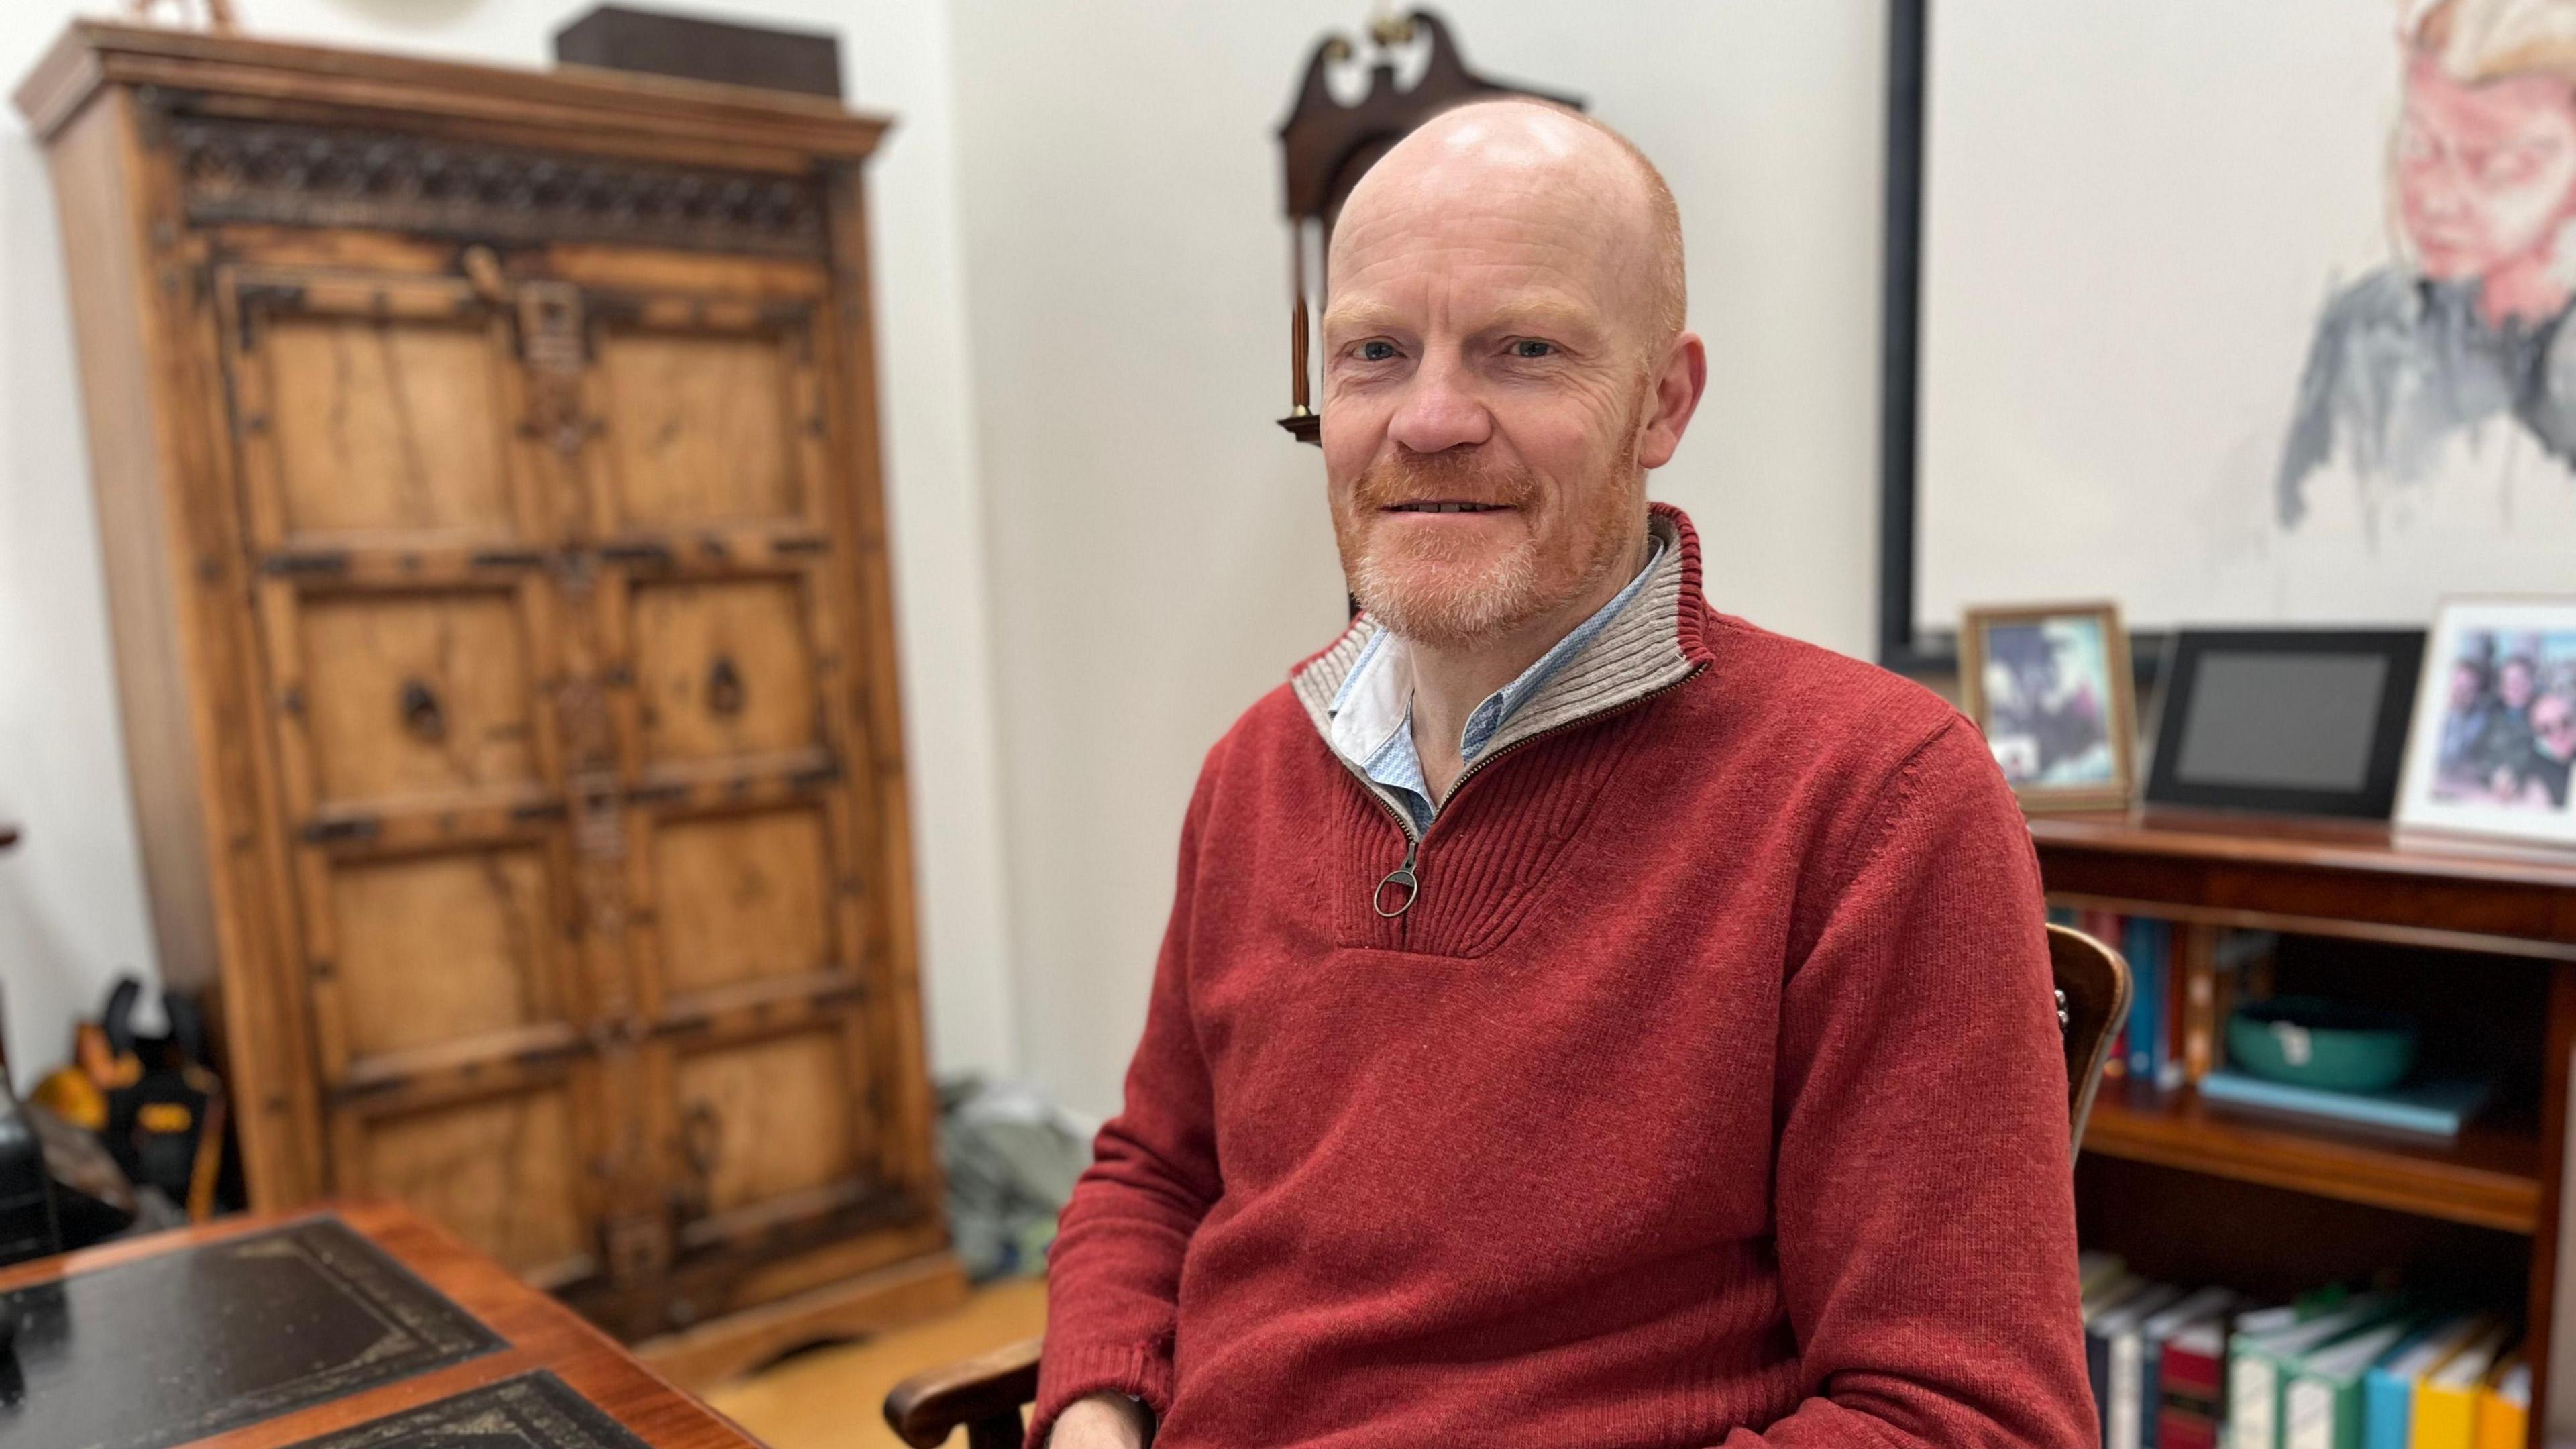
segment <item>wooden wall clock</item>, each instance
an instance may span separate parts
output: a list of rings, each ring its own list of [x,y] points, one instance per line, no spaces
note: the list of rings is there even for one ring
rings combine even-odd
[[[1440,112],[1476,99],[1521,96],[1581,109],[1581,99],[1479,75],[1468,67],[1445,21],[1426,9],[1400,16],[1382,15],[1368,27],[1366,43],[1373,49],[1367,92],[1355,105],[1336,100],[1329,80],[1333,69],[1356,60],[1361,45],[1341,33],[1325,36],[1310,54],[1292,111],[1279,129],[1284,176],[1284,209],[1291,234],[1292,304],[1292,407],[1278,424],[1303,443],[1319,443],[1319,415],[1313,407],[1311,389],[1309,284],[1321,301],[1320,271],[1340,209],[1362,174],[1409,132]],[[1427,47],[1420,76],[1408,87],[1399,78],[1398,51],[1417,42]]]

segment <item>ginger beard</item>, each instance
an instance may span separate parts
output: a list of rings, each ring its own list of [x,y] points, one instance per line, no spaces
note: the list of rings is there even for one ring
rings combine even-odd
[[[1531,623],[1592,590],[1626,561],[1640,531],[1642,473],[1637,466],[1637,439],[1650,389],[1639,399],[1597,487],[1550,492],[1524,467],[1491,460],[1475,447],[1422,455],[1400,448],[1367,466],[1332,512],[1336,537],[1350,591],[1368,615],[1399,636],[1434,647],[1455,647]],[[1384,512],[1391,505],[1424,498],[1512,507],[1521,536],[1498,551],[1484,530],[1405,526],[1405,514]],[[1584,512],[1566,517],[1569,504]]]

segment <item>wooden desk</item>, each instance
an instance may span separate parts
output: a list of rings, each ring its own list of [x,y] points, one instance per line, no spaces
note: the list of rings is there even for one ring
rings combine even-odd
[[[30,1449],[444,1449],[758,1449],[757,1441],[651,1372],[582,1319],[399,1205],[371,1203],[275,1217],[247,1217],[0,1270],[0,1304],[20,1315],[13,1358],[0,1366],[0,1445]]]

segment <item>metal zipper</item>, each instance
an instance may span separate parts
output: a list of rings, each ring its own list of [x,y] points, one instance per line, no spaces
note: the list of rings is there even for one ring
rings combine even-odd
[[[1383,788],[1337,750],[1330,750],[1404,834],[1408,846],[1402,864],[1376,883],[1370,900],[1379,917],[1392,920],[1403,918],[1421,895],[1420,853],[1427,832],[1418,832],[1406,814],[1383,793]],[[1675,681],[1607,707],[1520,738],[1471,762],[1452,785],[1431,826],[1435,830],[1468,782],[1488,766],[1530,744],[1625,713],[1684,687],[1707,667],[1704,660]],[[1406,892],[1403,902],[1390,912],[1382,902],[1389,885],[1401,885]]]
[[[1410,908],[1420,889],[1417,867],[1421,836],[1407,814],[1384,793],[1384,789],[1327,742],[1327,748],[1396,826],[1407,842],[1403,864],[1379,881],[1371,897],[1373,907],[1382,918],[1393,919],[1402,917]],[[1406,887],[1406,894],[1402,904],[1390,912],[1382,904],[1385,890],[1392,883]]]
[[[1416,867],[1420,845],[1419,838],[1409,837],[1404,861],[1398,869],[1381,879],[1372,894],[1372,907],[1381,918],[1396,919],[1406,914],[1420,890]],[[1404,899],[1392,911],[1386,908],[1383,898],[1389,885],[1400,885],[1406,892]]]

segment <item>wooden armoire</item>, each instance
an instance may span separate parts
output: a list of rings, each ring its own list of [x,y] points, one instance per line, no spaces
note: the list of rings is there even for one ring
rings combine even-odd
[[[695,1381],[812,1338],[867,1329],[954,1299],[921,1039],[871,334],[863,165],[887,123],[812,97],[584,70],[520,71],[84,22],[71,28],[16,95],[50,157],[65,244],[130,763],[164,976],[215,992],[250,1195],[264,1209],[342,1195],[398,1195]]]

